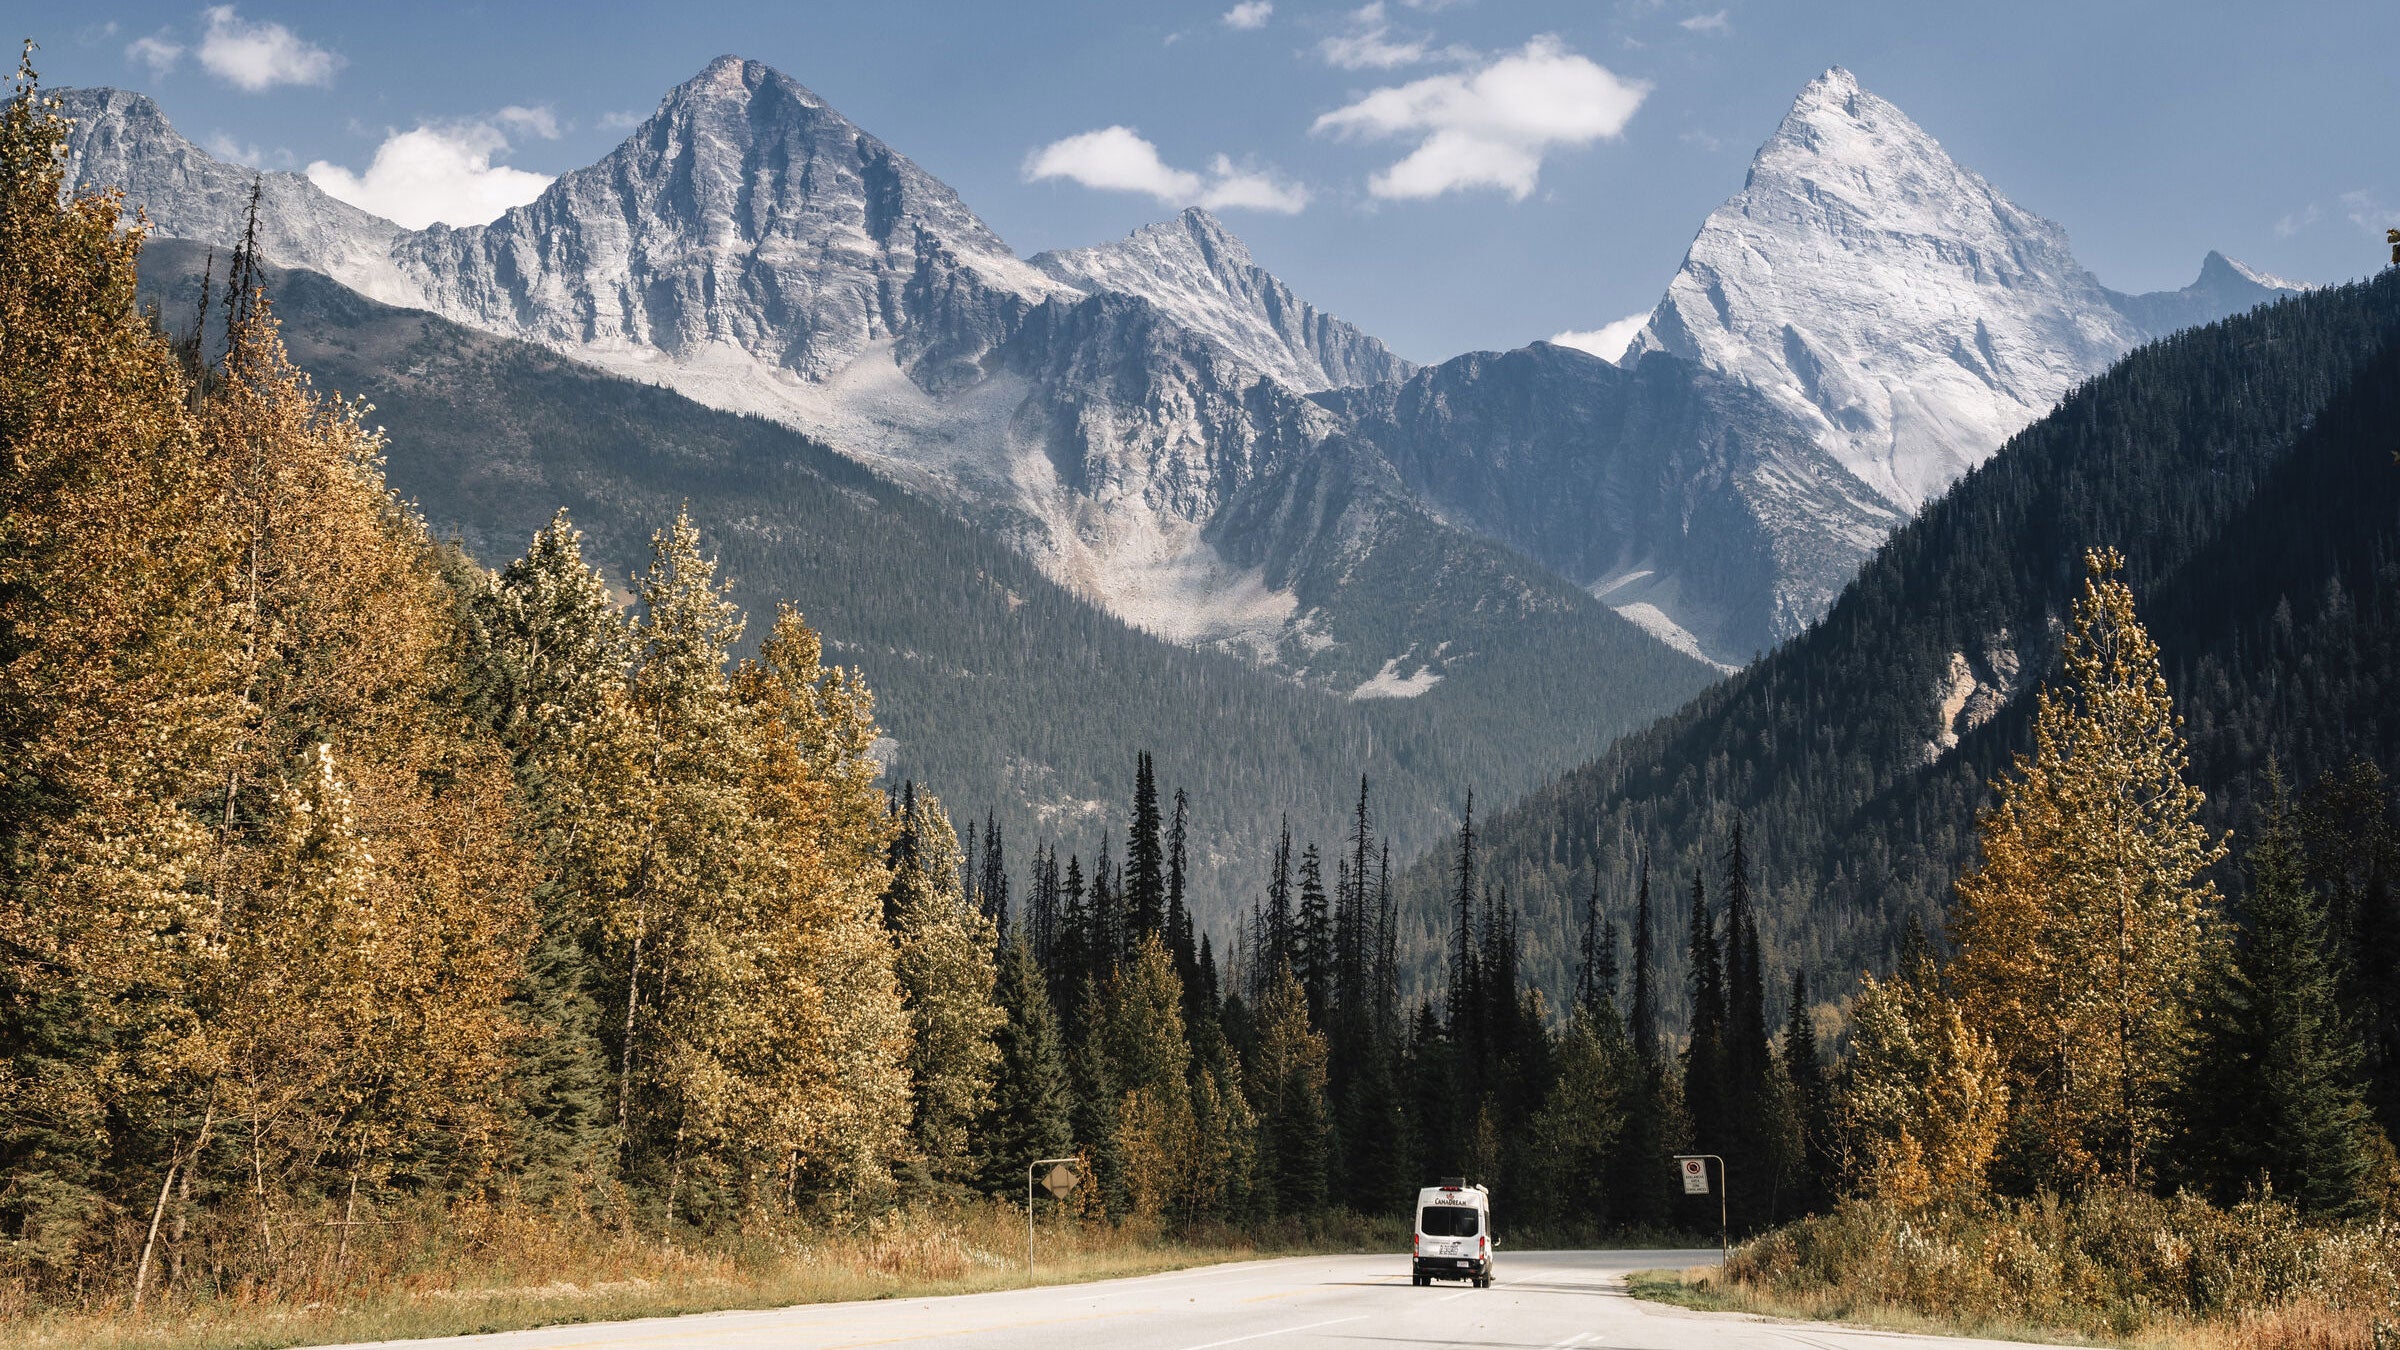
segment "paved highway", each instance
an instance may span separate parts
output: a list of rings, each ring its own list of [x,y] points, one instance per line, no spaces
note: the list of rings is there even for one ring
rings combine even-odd
[[[939,1298],[827,1304],[383,1344],[443,1350],[741,1350],[753,1347],[799,1350],[926,1345],[952,1350],[1216,1350],[1237,1345],[1263,1350],[1403,1350],[1407,1347],[1489,1347],[1495,1350],[1927,1350],[2025,1350],[2024,1345],[1892,1334],[1688,1311],[1636,1300],[1624,1293],[1621,1276],[1630,1271],[1710,1263],[1711,1251],[1501,1252],[1490,1291],[1454,1284],[1412,1287],[1406,1257],[1315,1257],[1249,1262],[1096,1283]]]

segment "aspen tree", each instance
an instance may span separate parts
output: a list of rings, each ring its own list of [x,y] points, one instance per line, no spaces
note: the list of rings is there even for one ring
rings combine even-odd
[[[39,90],[28,46],[0,120],[0,984],[11,1056],[0,1074],[0,1215],[29,1269],[67,1270],[121,1188],[125,1207],[153,1219],[196,1150],[204,1108],[168,1087],[154,1054],[190,1030],[189,980],[209,949],[212,912],[198,891],[209,835],[179,804],[205,781],[232,727],[226,672],[230,635],[219,584],[228,544],[176,357],[133,305],[142,227],[122,228],[118,194],[65,189],[65,122]]]
[[[758,744],[750,796],[759,834],[744,869],[738,930],[727,934],[723,985],[708,992],[713,1052],[741,1085],[730,1137],[757,1156],[761,1177],[787,1187],[824,1186],[849,1196],[868,1195],[881,1186],[905,1145],[910,1118],[911,1023],[895,971],[894,944],[879,922],[888,826],[875,782],[873,699],[853,671],[824,667],[819,636],[786,606],[755,660],[743,663],[733,680]]]
[[[885,903],[897,951],[896,966],[915,1036],[909,1063],[915,1098],[913,1137],[918,1158],[932,1182],[945,1187],[963,1183],[973,1175],[968,1132],[990,1089],[997,1062],[993,1037],[1006,1018],[994,999],[996,931],[966,897],[959,880],[961,856],[957,838],[938,799],[920,790],[911,796],[898,825],[907,846],[895,850],[902,860],[891,876]]]
[[[2199,983],[2215,958],[2217,893],[2206,874],[2224,850],[2197,821],[2203,795],[2184,779],[2187,755],[2153,642],[2143,628],[2114,550],[2093,550],[2064,644],[2064,682],[2037,696],[2033,752],[2019,756],[1979,824],[1982,858],[1957,884],[1952,976],[1967,1022],[1992,1039],[2004,1063],[2028,1168],[2054,1182],[2135,1181],[2167,1124],[2168,1096],[2183,1074]]]
[[[601,898],[600,932],[617,965],[610,1014],[617,1041],[617,1125],[622,1156],[630,1167],[651,1147],[686,1133],[685,1111],[698,1105],[704,1121],[713,1121],[714,1082],[684,1042],[677,965],[714,954],[687,944],[704,933],[705,909],[736,886],[752,829],[744,789],[750,770],[743,716],[726,685],[725,666],[743,624],[700,549],[699,531],[686,510],[653,537],[651,565],[639,584],[642,612],[634,627],[635,662],[626,693],[634,747],[623,839],[625,865],[613,892]],[[681,1148],[669,1152],[670,1194]]]
[[[1921,959],[1888,984],[1866,975],[1851,1010],[1853,1048],[1844,1088],[1836,1109],[1853,1185],[1861,1192],[1906,1207],[1980,1198],[2005,1126],[2010,1094],[1998,1053],[1943,991],[1929,961]]]

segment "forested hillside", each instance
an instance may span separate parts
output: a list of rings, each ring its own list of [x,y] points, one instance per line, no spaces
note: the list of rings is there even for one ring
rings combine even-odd
[[[310,272],[264,270],[291,351],[320,388],[369,399],[386,434],[386,474],[439,534],[455,533],[475,558],[493,565],[521,552],[534,531],[563,506],[587,535],[590,559],[621,589],[660,526],[687,502],[745,609],[758,616],[790,598],[826,636],[829,659],[860,667],[878,695],[892,781],[924,781],[967,816],[991,812],[1020,850],[1043,840],[1088,854],[1122,820],[1123,772],[1133,746],[1153,748],[1165,779],[1204,805],[1193,821],[1194,907],[1206,926],[1221,927],[1262,885],[1278,822],[1331,838],[1358,772],[1373,778],[1395,846],[1407,855],[1439,838],[1468,785],[1506,796],[1577,760],[1701,687],[1709,671],[1654,644],[1596,652],[1553,640],[1481,653],[1481,671],[1413,698],[1346,701],[1295,685],[1221,654],[1168,647],[1062,590],[1019,552],[783,426],[706,409],[668,390],[611,377],[543,350],[374,302]],[[190,244],[160,240],[143,252],[144,294],[175,324],[187,324],[210,255]]]
[[[2269,756],[2303,786],[2368,755],[2387,773],[2400,765],[2391,680],[2400,652],[2400,467],[2393,463],[2400,382],[2400,273],[2279,303],[2142,348],[2074,393],[1880,549],[1822,623],[1772,655],[1488,822],[1486,877],[1516,898],[1537,983],[1563,988],[1576,908],[1595,881],[1622,922],[1645,849],[1663,885],[1687,890],[1696,871],[1715,873],[1735,821],[1744,822],[1760,886],[1759,927],[1773,968],[1809,970],[1817,989],[1843,989],[1861,967],[1888,969],[1909,918],[1938,930],[1992,779],[2026,743],[2028,692],[2056,669],[2058,631],[2086,547],[2116,546],[2159,642],[2212,828],[2239,824]],[[1422,858],[1406,882],[1412,939],[1422,960],[1437,952],[1445,858]]]

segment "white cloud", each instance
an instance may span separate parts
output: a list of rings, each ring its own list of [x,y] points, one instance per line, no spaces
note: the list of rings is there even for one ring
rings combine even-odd
[[[2276,222],[2272,230],[2278,238],[2289,238],[2321,219],[2321,208],[2312,202],[2301,211],[2286,214]]]
[[[547,140],[557,140],[561,134],[561,127],[552,110],[546,106],[528,107],[512,105],[500,109],[491,120],[501,128]]]
[[[1606,324],[1596,330],[1569,330],[1551,336],[1547,341],[1553,344],[1578,349],[1612,363],[1621,359],[1633,339],[1650,318],[1650,311],[1643,311]]]
[[[1143,193],[1171,206],[1199,205],[1213,209],[1255,209],[1289,214],[1303,209],[1309,198],[1305,188],[1264,171],[1239,168],[1226,155],[1215,156],[1206,175],[1172,167],[1164,162],[1154,145],[1129,127],[1117,125],[1064,138],[1029,154],[1021,169],[1027,182],[1060,177],[1094,189]]]
[[[170,39],[165,29],[157,33],[138,38],[124,49],[127,60],[147,66],[153,76],[163,76],[172,71],[185,51],[184,45]]]
[[[340,55],[305,41],[278,22],[255,23],[241,19],[232,5],[221,5],[204,10],[208,25],[196,52],[204,69],[246,91],[260,92],[281,84],[329,86],[335,72],[347,62]]]
[[[1370,192],[1381,198],[1422,199],[1465,188],[1495,187],[1522,201],[1535,188],[1544,156],[1551,150],[1618,136],[1650,90],[1648,82],[1622,78],[1566,48],[1555,37],[1543,36],[1468,73],[1436,76],[1378,90],[1315,120],[1312,131],[1360,138],[1417,137],[1416,149],[1369,180]]]
[[[635,111],[610,111],[602,114],[597,120],[598,129],[611,132],[631,130],[643,124],[647,119],[646,115]]]
[[[511,108],[492,120],[425,126],[386,137],[363,175],[327,161],[313,161],[304,172],[313,183],[333,196],[412,229],[440,222],[459,227],[487,223],[509,208],[529,202],[554,180],[550,176],[493,163],[494,156],[508,149],[508,137],[499,124],[502,117],[521,125],[531,122],[536,135],[547,111]]]
[[[1274,10],[1273,0],[1242,0],[1222,15],[1221,21],[1227,26],[1239,30],[1254,30],[1262,28],[1267,24]]]
[[[1348,16],[1350,31],[1322,40],[1317,47],[1320,55],[1329,64],[1342,69],[1392,69],[1425,61],[1430,49],[1428,37],[1395,40],[1386,19],[1382,0],[1373,0]]]
[[[2355,190],[2341,194],[2340,201],[2345,214],[2350,221],[2370,236],[2380,237],[2386,229],[2400,225],[2400,210],[2382,204],[2375,193],[2365,190]]]
[[[295,158],[289,150],[280,148],[269,150],[258,144],[240,142],[227,133],[220,130],[211,133],[203,144],[214,158],[234,163],[262,168],[290,168]]]
[[[1196,203],[1211,209],[1248,209],[1293,215],[1305,208],[1310,197],[1305,187],[1262,171],[1237,168],[1227,155],[1219,154],[1212,159],[1209,182]]]
[[[1679,21],[1679,26],[1688,31],[1698,33],[1726,34],[1731,28],[1728,11],[1721,9],[1712,14],[1694,15]]]

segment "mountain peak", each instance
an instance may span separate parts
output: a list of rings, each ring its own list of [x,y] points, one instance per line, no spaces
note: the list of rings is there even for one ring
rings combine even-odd
[[[746,101],[764,88],[773,87],[790,96],[802,106],[831,111],[824,100],[792,77],[761,61],[727,53],[714,59],[698,73],[672,90],[665,101],[670,103],[689,98],[727,98]]]
[[[1041,254],[1030,262],[1051,277],[1090,291],[1113,291],[1140,296],[1204,339],[1297,392],[1402,378],[1415,368],[1363,333],[1297,298],[1283,282],[1258,266],[1246,244],[1208,210],[1190,206],[1172,219],[1145,225],[1110,243]]]
[[[1914,510],[2142,335],[2073,256],[2060,226],[2022,209],[1948,155],[1933,136],[1838,66],[1809,82],[1753,160],[1743,189],[1708,217],[1664,299],[1627,355],[1664,349],[1745,379],[1812,423],[1825,450],[1894,505]]]

